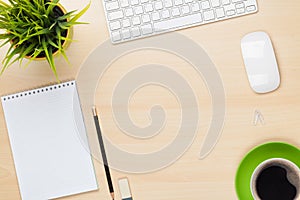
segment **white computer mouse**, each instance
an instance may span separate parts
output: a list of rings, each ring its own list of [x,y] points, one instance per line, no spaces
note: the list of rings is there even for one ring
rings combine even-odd
[[[272,43],[270,38],[267,33],[263,32],[254,32],[250,33],[243,37],[241,44],[242,53],[246,70],[251,88],[257,93],[267,93],[275,90],[279,87],[280,83],[280,77],[277,63]]]

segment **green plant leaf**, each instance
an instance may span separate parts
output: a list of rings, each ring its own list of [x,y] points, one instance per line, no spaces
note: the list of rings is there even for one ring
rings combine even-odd
[[[59,27],[62,29],[66,30],[70,28],[69,23],[67,22],[58,22]]]
[[[74,23],[88,10],[91,4],[91,1],[86,7],[77,14],[71,19],[70,18],[70,23]]]
[[[44,38],[43,37],[42,43],[43,49],[46,55],[46,58],[54,74],[58,81],[58,76],[56,68],[54,61],[52,52],[52,48],[48,48],[50,49],[48,50],[47,44]]]
[[[73,16],[73,14],[77,11],[75,10],[70,12],[69,12],[65,14],[64,15],[57,18],[58,21],[62,21],[66,20],[71,17]]]
[[[0,46],[0,48],[4,46],[10,42],[10,40],[8,38],[7,40],[3,42]]]
[[[19,59],[17,58],[16,58],[12,61],[11,61],[14,56],[18,54],[21,50],[20,48],[14,48],[16,49],[12,49],[14,50],[6,56],[3,68],[1,70],[0,75],[2,75],[5,70]]]
[[[57,21],[55,21],[49,28],[49,30],[52,30],[55,25],[57,25]]]
[[[31,55],[31,57],[27,63],[24,67],[25,68],[27,68],[31,62],[35,60],[43,50],[41,49],[39,49],[35,48],[34,51],[33,55]]]
[[[70,62],[66,54],[64,48],[63,50],[62,48],[61,53],[67,63],[70,65]]]
[[[51,0],[53,1],[49,1],[45,4],[49,6],[48,7],[46,11],[46,15],[48,16],[53,10],[54,7],[58,5],[59,1],[60,0]]]
[[[4,8],[2,9],[9,8],[11,6],[6,3],[2,1],[0,1],[0,5]],[[12,4],[11,1],[10,3]]]

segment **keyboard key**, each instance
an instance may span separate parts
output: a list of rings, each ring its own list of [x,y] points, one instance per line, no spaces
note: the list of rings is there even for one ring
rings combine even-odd
[[[236,11],[234,10],[229,10],[226,12],[227,16],[230,16],[235,15]]]
[[[230,4],[230,0],[222,0],[222,4],[225,5],[229,5]]]
[[[142,19],[143,23],[146,23],[152,21],[150,19],[150,15],[148,14],[144,15],[143,14]]]
[[[137,0],[131,0],[131,5],[138,5],[139,3],[139,1]]]
[[[160,16],[158,12],[153,12],[152,15],[152,20],[155,21],[160,20]]]
[[[176,28],[183,27],[194,24],[203,22],[202,21],[202,17],[200,13],[195,14],[189,15],[182,17],[176,18],[168,20],[155,23],[154,24],[154,29],[156,32],[160,32],[160,31],[172,29]]]
[[[256,10],[256,8],[253,4],[253,6],[249,6],[246,8],[248,12],[251,12]]]
[[[188,14],[190,11],[190,9],[188,5],[184,5],[186,6],[183,6],[181,10],[183,15]]]
[[[183,3],[183,1],[181,0],[174,0],[174,2],[176,6],[184,4]]]
[[[152,12],[153,10],[153,5],[151,4],[146,4],[145,7],[145,11],[148,12]]]
[[[118,21],[114,21],[116,22],[111,22],[110,25],[110,29],[112,30],[116,30],[121,28],[121,23]]]
[[[127,8],[125,11],[125,16],[129,17],[132,16],[133,16],[133,9],[131,8]]]
[[[115,42],[121,40],[121,36],[119,31],[115,32],[112,32],[112,40]]]
[[[172,0],[164,0],[164,4],[166,8],[169,8],[173,6],[173,4]]]
[[[239,3],[235,5],[236,9],[243,8],[245,7],[243,6],[245,6],[243,2],[241,3]]]
[[[243,2],[246,4],[248,5],[246,6],[256,5],[257,4],[257,0],[248,0]]]
[[[138,16],[136,16],[132,18],[132,23],[133,25],[137,25],[141,24],[140,17]]]
[[[138,15],[143,13],[143,7],[141,6],[137,6],[135,9],[135,14]]]
[[[141,0],[141,3],[146,3],[150,0]]]
[[[134,27],[131,29],[132,35],[133,37],[137,37],[141,35],[140,29],[138,27]]]
[[[225,13],[224,8],[217,8],[216,11],[216,17],[219,19],[225,17]]]
[[[220,6],[221,5],[220,0],[211,0],[212,7],[214,7],[215,8]]]
[[[119,8],[119,6],[118,1],[114,1],[112,2],[108,2],[105,4],[107,11],[115,10]]]
[[[130,26],[130,20],[128,19],[126,19],[122,21],[123,27],[125,28]]]
[[[224,7],[225,13],[229,10],[235,10],[235,5],[234,4],[230,4],[225,6]]]
[[[203,12],[203,17],[205,21],[210,21],[214,19],[215,19],[215,15],[213,10],[211,10]]]
[[[195,12],[199,11],[200,9],[199,3],[197,1],[195,4],[194,2],[191,6],[192,11]]]
[[[108,18],[110,21],[123,18],[123,13],[120,9],[119,11],[116,11],[108,13]]]
[[[161,10],[163,7],[163,5],[161,1],[157,1],[156,3],[155,1],[155,9],[157,10]]]
[[[170,16],[170,12],[167,10],[165,10],[161,12],[161,15],[163,19],[169,18]]]
[[[122,8],[127,7],[129,6],[129,4],[128,0],[120,0],[121,7],[124,7]]]
[[[130,30],[129,29],[125,29],[121,31],[123,38],[123,39],[127,39],[131,37]]]
[[[172,11],[172,16],[177,17],[175,16],[180,16],[180,12],[179,8],[173,8]]]
[[[245,12],[245,8],[239,8],[238,10],[237,8],[237,13],[240,14],[246,13]]]
[[[201,6],[203,10],[205,10],[210,9],[210,5],[209,1],[203,1],[202,3],[201,1]]]
[[[242,2],[244,0],[232,0],[233,3]]]
[[[149,24],[141,26],[142,34],[145,35],[152,34],[153,33],[153,29],[151,24]]]

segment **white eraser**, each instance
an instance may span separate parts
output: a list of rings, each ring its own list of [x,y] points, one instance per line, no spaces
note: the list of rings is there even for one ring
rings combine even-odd
[[[119,179],[118,184],[119,182],[119,188],[121,195],[122,200],[133,200],[132,197],[130,188],[129,183],[127,178],[121,178],[123,179]]]

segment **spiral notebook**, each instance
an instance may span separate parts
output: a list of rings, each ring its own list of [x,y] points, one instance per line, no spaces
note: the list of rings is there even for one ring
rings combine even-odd
[[[71,81],[65,83],[54,85],[6,96],[1,98],[6,122],[18,180],[21,196],[23,200],[41,200],[52,199],[94,190],[98,188],[91,156],[89,152],[88,141],[87,137],[75,81]]]

